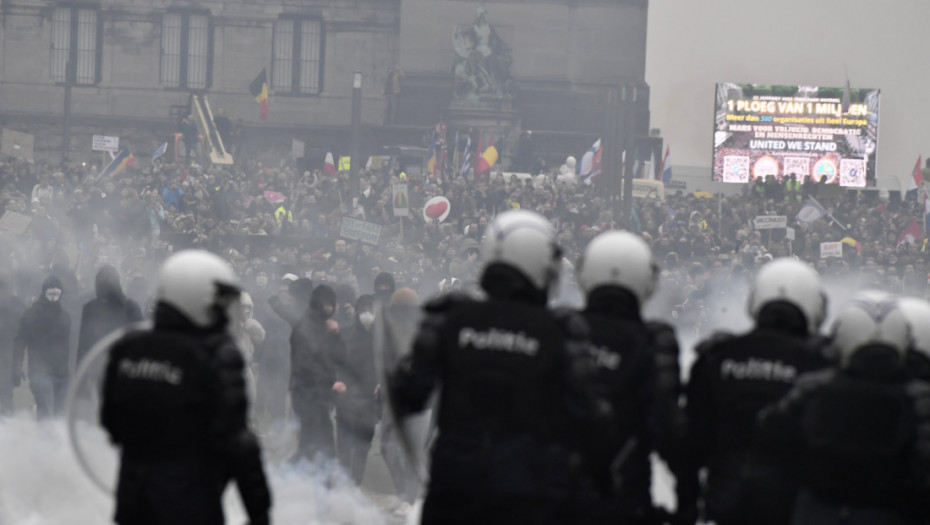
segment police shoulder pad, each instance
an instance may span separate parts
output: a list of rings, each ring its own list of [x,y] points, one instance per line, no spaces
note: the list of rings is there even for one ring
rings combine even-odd
[[[590,326],[583,316],[578,312],[569,308],[560,307],[552,310],[552,314],[559,322],[570,338],[586,338],[590,336]]]
[[[705,354],[713,348],[730,340],[736,337],[734,333],[719,331],[713,333],[707,338],[696,345],[695,352],[699,355]]]
[[[474,303],[475,299],[464,293],[456,292],[452,292],[441,295],[426,302],[423,307],[424,311],[430,313],[446,313],[465,305]]]

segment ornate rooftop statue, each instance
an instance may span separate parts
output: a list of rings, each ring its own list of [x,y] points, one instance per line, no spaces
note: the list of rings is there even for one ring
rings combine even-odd
[[[483,99],[511,99],[516,86],[510,75],[512,60],[508,47],[498,35],[488,21],[487,10],[483,7],[478,7],[473,25],[465,27],[457,27],[453,35],[453,44],[458,57],[453,68],[455,88],[454,99],[458,101],[479,101]]]

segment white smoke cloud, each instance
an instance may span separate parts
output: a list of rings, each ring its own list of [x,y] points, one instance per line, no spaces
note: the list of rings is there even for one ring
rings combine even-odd
[[[0,420],[0,523],[15,525],[77,525],[112,522],[114,500],[92,484],[81,470],[68,442],[66,425],[62,419],[36,422],[32,414],[21,412],[14,417]],[[328,525],[352,523],[387,525],[418,522],[418,505],[412,511],[392,495],[374,494],[354,485],[341,469],[332,464],[302,462],[265,464],[274,499],[272,521],[277,524]],[[103,463],[101,470],[106,472],[108,458],[115,454],[101,437],[103,432],[81,429],[81,440],[92,463]],[[246,523],[247,518],[236,491],[231,485],[223,498],[227,522],[233,524]]]

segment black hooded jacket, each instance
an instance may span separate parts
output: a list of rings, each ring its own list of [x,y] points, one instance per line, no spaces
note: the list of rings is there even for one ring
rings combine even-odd
[[[319,400],[333,399],[332,385],[337,381],[337,362],[344,353],[344,346],[340,334],[329,329],[326,323],[335,307],[335,295],[332,289],[324,284],[313,290],[310,301],[310,307],[295,327],[291,337],[291,388],[311,391],[317,395]],[[330,311],[326,312],[326,306],[333,307]]]
[[[97,272],[95,283],[96,298],[84,304],[81,317],[77,351],[78,363],[95,344],[108,334],[125,325],[142,320],[142,312],[138,304],[123,293],[118,272],[113,266],[105,265]]]
[[[356,311],[355,321],[349,328],[343,331],[345,342],[345,353],[338,363],[338,379],[346,384],[347,391],[338,398],[338,406],[340,410],[340,417],[344,422],[373,427],[379,420],[381,403],[375,392],[379,379],[376,367],[374,345],[374,325],[365,329]],[[361,296],[357,305],[373,303],[372,296]]]
[[[69,336],[71,325],[71,318],[62,307],[60,298],[57,302],[50,302],[45,296],[47,289],[56,287],[62,290],[62,298],[68,291],[62,288],[61,279],[50,275],[42,284],[41,293],[34,303],[23,313],[14,342],[13,370],[22,370],[25,350],[29,350],[29,372],[31,376],[38,373],[62,376],[67,376],[69,371]]]

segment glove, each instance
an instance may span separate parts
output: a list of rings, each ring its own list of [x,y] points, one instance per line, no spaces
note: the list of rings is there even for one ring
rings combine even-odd
[[[11,381],[14,388],[19,387],[24,380],[25,380],[25,376],[24,372],[20,369],[21,370],[13,370],[11,377]]]

